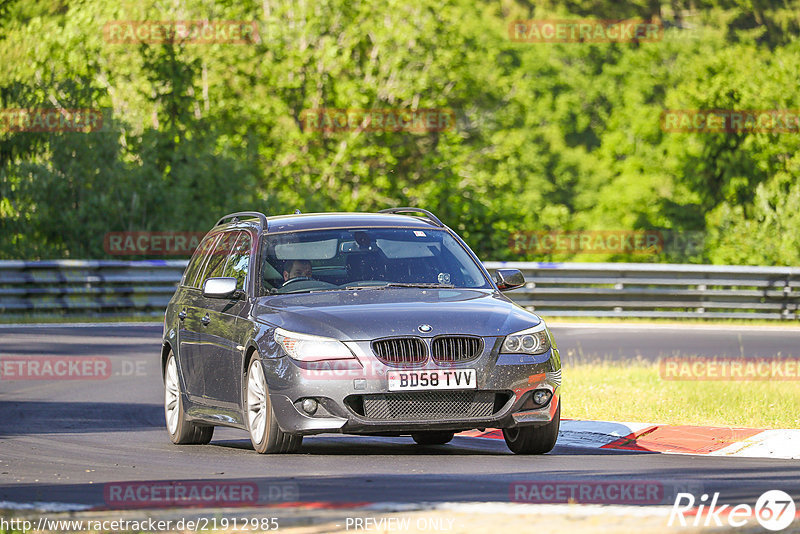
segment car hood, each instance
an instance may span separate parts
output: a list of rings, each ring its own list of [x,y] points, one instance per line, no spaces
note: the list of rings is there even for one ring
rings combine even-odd
[[[342,340],[362,341],[391,336],[433,336],[445,334],[470,334],[484,337],[501,336],[539,324],[541,319],[515,304],[498,292],[490,290],[458,289],[384,288],[266,296],[259,298],[255,304],[254,314],[260,322],[297,332],[330,337]],[[422,333],[418,328],[422,324],[431,326],[431,332]]]

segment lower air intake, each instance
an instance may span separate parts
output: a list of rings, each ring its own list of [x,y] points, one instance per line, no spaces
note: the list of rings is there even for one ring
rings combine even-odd
[[[363,396],[363,409],[365,417],[372,420],[389,421],[397,420],[404,421],[413,421],[420,420],[427,421],[489,417],[495,412],[495,402],[496,396],[495,392],[477,391],[467,392],[415,392],[367,395]]]

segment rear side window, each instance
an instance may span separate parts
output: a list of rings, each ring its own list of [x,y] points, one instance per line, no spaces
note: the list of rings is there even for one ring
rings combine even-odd
[[[192,287],[199,287],[195,282],[198,274],[204,264],[209,252],[213,247],[218,235],[205,237],[196,250],[189,263],[183,277],[182,285]]]
[[[229,256],[235,244],[240,232],[226,232],[222,234],[220,239],[216,243],[211,253],[204,269],[202,277],[198,278],[201,289],[207,279],[222,276]]]
[[[237,289],[245,289],[245,282],[248,272],[251,250],[251,238],[248,232],[240,232],[237,240],[231,252],[222,276],[227,277],[232,277],[237,279]]]

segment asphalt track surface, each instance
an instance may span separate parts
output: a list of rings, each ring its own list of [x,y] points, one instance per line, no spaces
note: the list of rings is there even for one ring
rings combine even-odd
[[[204,446],[172,446],[164,429],[159,358],[160,326],[130,326],[74,327],[52,326],[0,328],[0,356],[103,356],[112,360],[112,376],[102,380],[0,380],[0,503],[70,503],[114,508],[103,493],[107,483],[130,481],[250,481],[259,487],[259,503],[287,501],[349,503],[390,502],[508,502],[513,481],[659,481],[666,491],[688,491],[695,494],[720,492],[719,503],[752,503],[767,489],[782,489],[800,501],[800,461],[715,457],[585,449],[557,446],[548,456],[528,457],[511,455],[502,440],[456,437],[448,446],[418,447],[410,439],[328,435],[306,438],[300,454],[268,456],[256,455],[243,431],[217,428],[212,443]],[[553,328],[563,354],[582,354],[615,358],[668,355],[786,356],[800,353],[800,329],[779,330],[722,328],[617,327],[608,325],[564,325]]]

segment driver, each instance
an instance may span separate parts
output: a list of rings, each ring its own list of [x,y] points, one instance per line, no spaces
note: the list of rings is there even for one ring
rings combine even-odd
[[[310,260],[289,260],[285,263],[284,268],[283,277],[285,282],[298,278],[305,278],[309,279],[312,278],[312,266]]]

